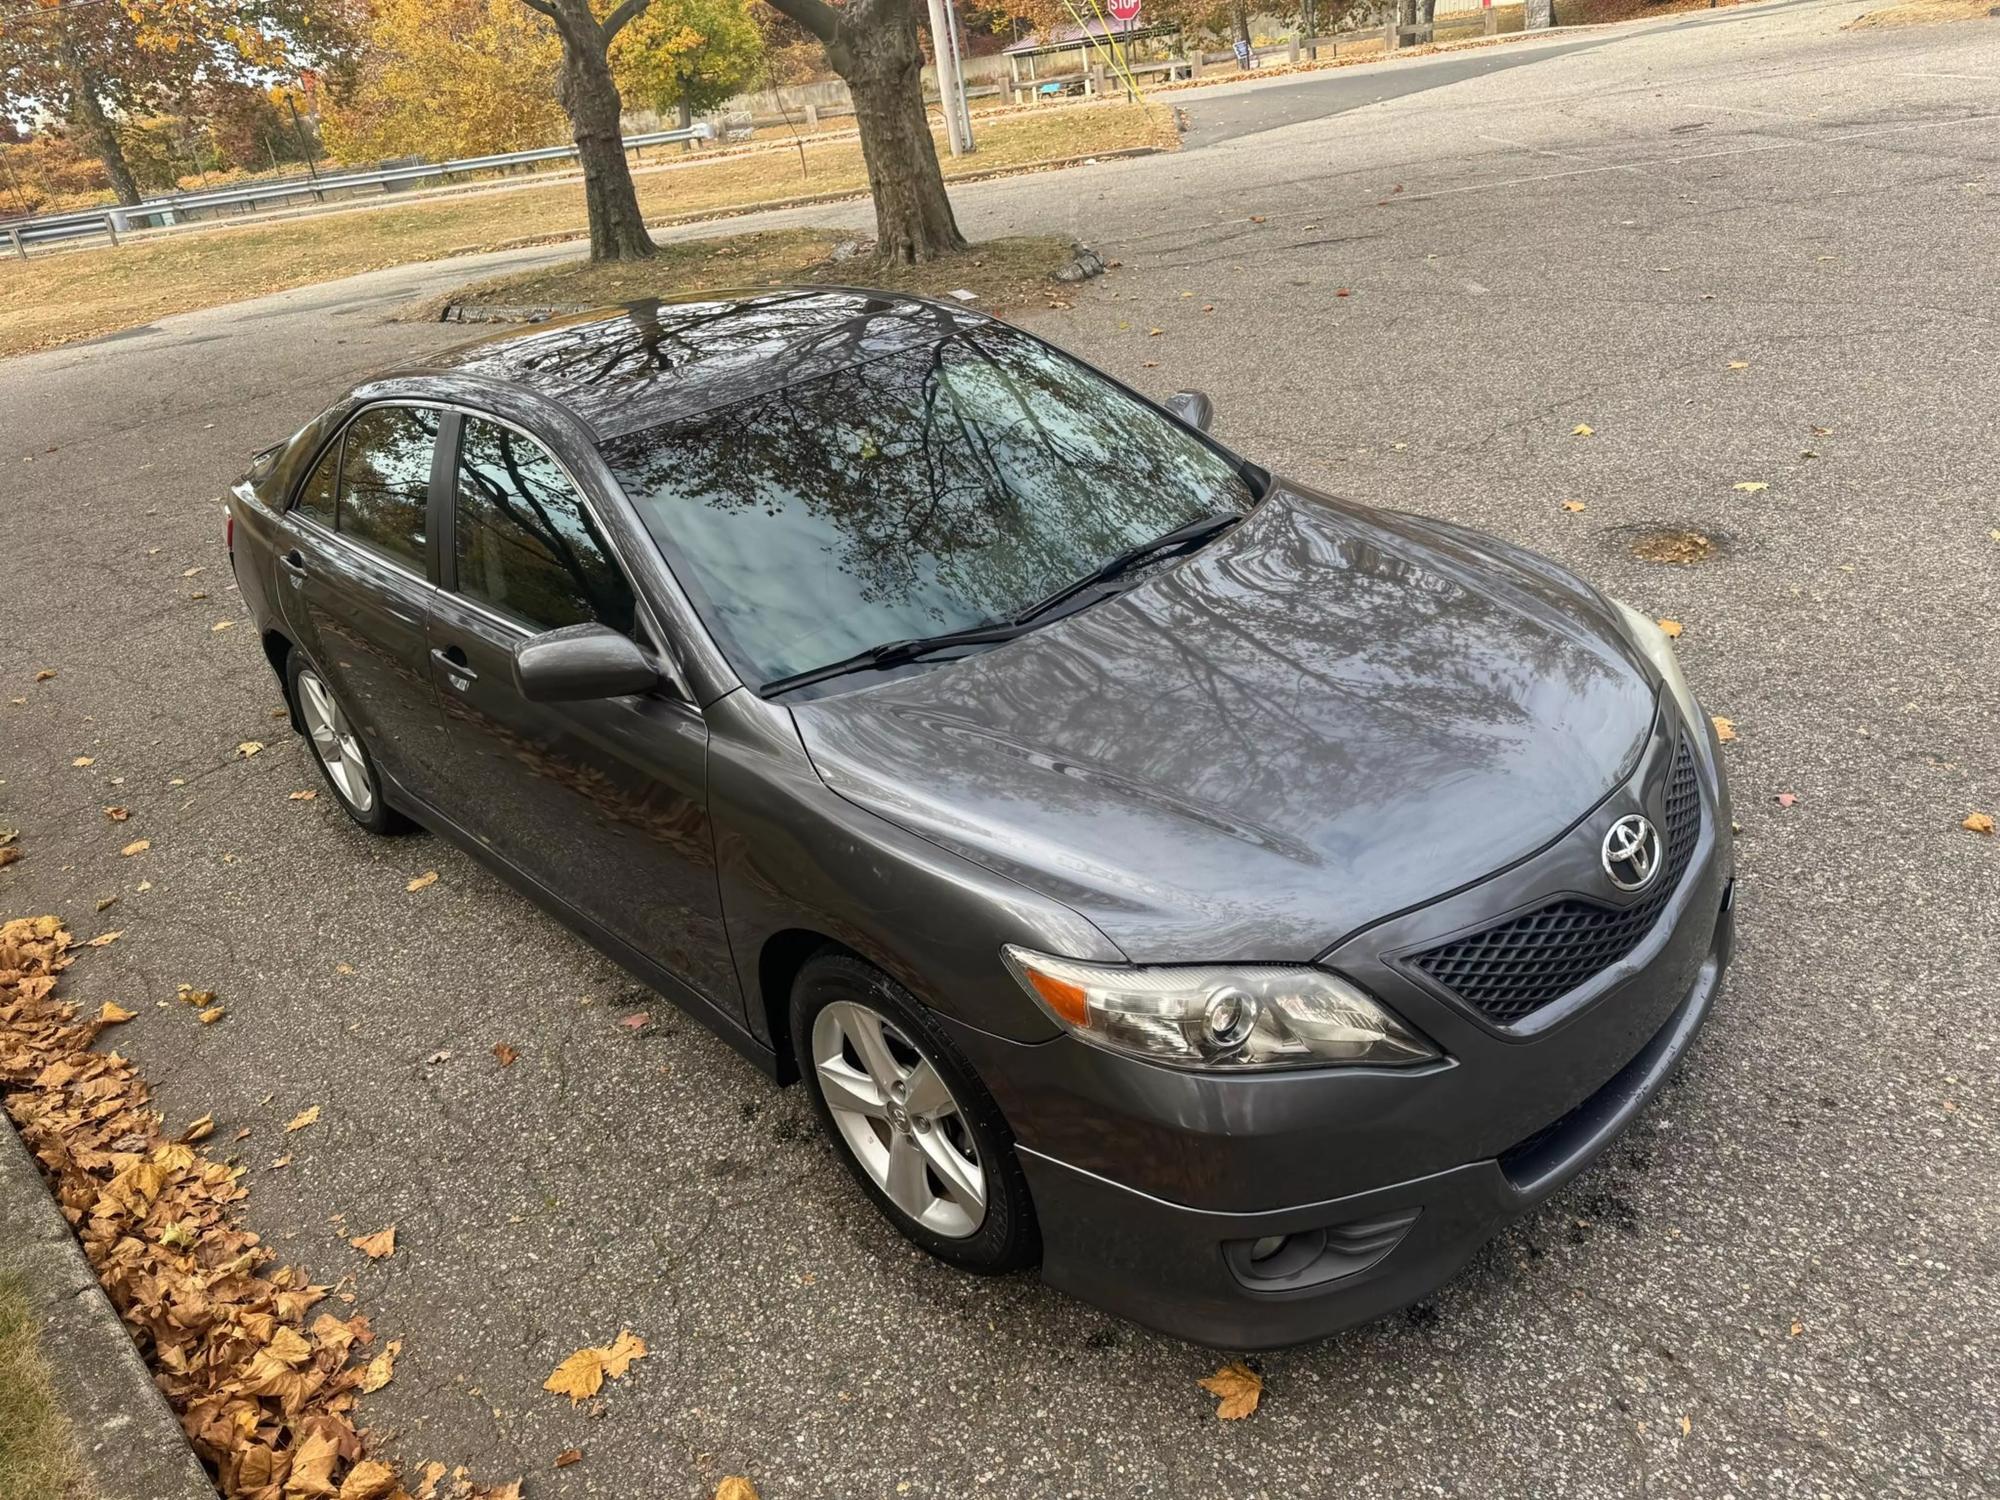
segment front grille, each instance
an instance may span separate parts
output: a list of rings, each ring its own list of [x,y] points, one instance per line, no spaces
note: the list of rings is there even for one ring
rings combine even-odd
[[[1617,908],[1578,898],[1564,898],[1483,930],[1410,956],[1406,962],[1501,1026],[1514,1024],[1583,984],[1630,953],[1650,931],[1674,893],[1697,844],[1701,826],[1700,794],[1693,754],[1684,738],[1676,753],[1664,802],[1666,866],[1653,892],[1633,906]]]

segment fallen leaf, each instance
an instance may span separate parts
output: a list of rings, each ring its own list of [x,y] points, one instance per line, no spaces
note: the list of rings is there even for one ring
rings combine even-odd
[[[1260,215],[1252,215],[1249,222],[1260,224],[1266,222],[1266,216]]]
[[[85,768],[95,764],[95,757],[85,756],[76,756],[71,763],[72,767],[79,768]]]
[[[1790,1327],[1790,1336],[1795,1338],[1803,1334],[1805,1328],[1802,1322],[1794,1320]]]
[[[105,816],[110,820],[116,822],[126,821],[130,815],[129,810],[121,806],[106,806],[104,810]]]
[[[263,742],[252,740],[246,740],[238,744],[236,748],[239,756],[246,759],[253,757],[259,753],[265,748]]]
[[[1795,794],[1783,792],[1775,795],[1774,800],[1780,807],[1791,808],[1798,800]]]
[[[393,1377],[394,1364],[402,1346],[401,1340],[392,1340],[384,1348],[382,1352],[371,1359],[365,1368],[359,1389],[365,1394],[377,1391],[388,1385]]]
[[[633,1362],[646,1356],[648,1351],[644,1341],[624,1329],[610,1346],[588,1347],[577,1350],[562,1362],[544,1383],[544,1389],[556,1394],[569,1396],[574,1405],[597,1393],[606,1377],[618,1379],[625,1375]]]
[[[215,1128],[215,1123],[212,1114],[204,1114],[189,1125],[188,1129],[180,1138],[180,1142],[186,1144],[196,1143],[212,1134]]]
[[[720,1482],[711,1500],[761,1500],[757,1492],[749,1479],[742,1476],[727,1476]]]
[[[1215,1415],[1221,1420],[1235,1420],[1245,1418],[1255,1411],[1260,1400],[1262,1384],[1260,1376],[1239,1361],[1233,1361],[1219,1368],[1212,1376],[1202,1379],[1198,1384],[1220,1399]]]
[[[1738,737],[1732,719],[1719,715],[1711,715],[1711,719],[1718,741],[1724,743],[1733,741]]]
[[[4,867],[13,863],[21,858],[21,852],[18,847],[0,846],[0,867]]]
[[[135,1018],[136,1012],[124,1008],[113,1002],[104,1002],[96,1019],[100,1025],[120,1024]]]
[[[1670,618],[1660,618],[1656,622],[1661,631],[1670,638],[1678,638],[1684,634],[1684,627],[1681,622]]]
[[[311,1432],[292,1454],[289,1476],[282,1487],[287,1500],[296,1497],[333,1496],[336,1492],[331,1479],[332,1469],[340,1457],[336,1441],[328,1430],[321,1428]]]
[[[618,1025],[626,1029],[635,1031],[644,1027],[650,1022],[650,1014],[644,1011],[629,1014],[619,1020]]]
[[[381,1259],[394,1255],[396,1230],[393,1224],[374,1233],[350,1238],[348,1243],[371,1259]]]
[[[284,1127],[287,1132],[294,1132],[309,1127],[317,1121],[320,1111],[320,1106],[314,1105],[295,1115]]]
[[[95,905],[95,910],[100,913],[117,904],[119,898],[116,894],[98,899]]]
[[[272,1159],[268,1165],[269,1169],[276,1170],[288,1167],[294,1159],[293,1154],[288,1152]]]
[[[1351,289],[1343,287],[1336,289],[1335,294],[1336,298],[1346,298],[1351,296]]]
[[[386,1500],[395,1493],[399,1482],[396,1472],[390,1465],[378,1460],[368,1459],[357,1463],[346,1475],[338,1492],[337,1500]],[[364,1383],[363,1390],[370,1389]]]
[[[436,883],[439,878],[438,871],[430,870],[419,876],[414,878],[407,882],[405,890],[412,893],[426,888]]]
[[[40,669],[34,675],[33,680],[38,683],[54,679],[59,674],[53,669]]]
[[[1730,361],[1727,367],[1730,370],[1735,371],[1749,368],[1749,362],[1745,361]]]
[[[212,633],[217,633],[231,629],[235,623],[233,620],[223,620],[217,622],[211,626]]]
[[[572,1465],[580,1461],[583,1456],[582,1450],[575,1448],[569,1448],[560,1453],[554,1461],[553,1467],[559,1469]]]
[[[203,1010],[198,1013],[198,1019],[202,1025],[211,1025],[223,1018],[226,1013],[226,1007],[218,1005]]]
[[[1561,508],[1566,512],[1573,513],[1580,513],[1585,511],[1587,507],[1585,502],[1574,500],[1562,502]]]
[[[288,793],[288,800],[304,802],[308,802],[316,799],[317,794],[315,790],[307,789]]]
[[[1756,493],[1768,489],[1768,483],[1759,481],[1745,481],[1736,483],[1732,487],[1735,491],[1745,493]]]
[[[102,934],[89,940],[87,946],[94,947],[105,947],[117,941],[123,935],[123,929]]]
[[[128,844],[120,850],[121,855],[128,857],[136,855],[145,851],[151,847],[150,839],[139,839]]]
[[[496,1043],[492,1050],[500,1067],[504,1068],[512,1065],[519,1057],[519,1051],[506,1043]]]
[[[1164,330],[1158,327],[1153,327],[1148,329],[1148,336],[1156,337],[1162,335]]]
[[[1580,423],[1572,428],[1571,435],[1585,437],[1594,435],[1594,428],[1585,423]]]
[[[1983,812],[1973,812],[1964,819],[1961,825],[1964,829],[1983,835],[1994,835],[1996,826],[1994,816]]]
[[[1679,1418],[1680,1431],[1684,1437],[1691,1433],[1691,1421],[1688,1416],[1684,1415]]]

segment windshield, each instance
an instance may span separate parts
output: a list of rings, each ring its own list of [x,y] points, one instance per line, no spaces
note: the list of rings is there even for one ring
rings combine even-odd
[[[740,675],[759,685],[838,661],[882,643],[974,627],[1018,615],[1123,552],[1203,517],[1248,510],[1253,496],[1233,465],[1210,445],[1078,363],[1011,329],[993,324],[959,332],[933,347],[895,354],[758,396],[729,408],[620,437],[606,445],[604,455]]]

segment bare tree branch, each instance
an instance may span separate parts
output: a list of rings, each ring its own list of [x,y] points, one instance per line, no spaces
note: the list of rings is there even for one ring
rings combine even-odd
[[[558,19],[556,7],[548,0],[521,0],[525,5],[553,20]]]
[[[651,4],[653,0],[622,0],[621,4],[608,15],[601,24],[607,44],[629,23],[640,15]]]
[[[804,27],[823,43],[829,42],[834,35],[838,21],[838,12],[822,0],[770,0],[773,8]]]

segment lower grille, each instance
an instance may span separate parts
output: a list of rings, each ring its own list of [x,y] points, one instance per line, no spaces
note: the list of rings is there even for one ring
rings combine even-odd
[[[1512,1025],[1573,990],[1629,954],[1651,930],[1677,888],[1699,840],[1701,817],[1699,787],[1692,751],[1684,738],[1675,755],[1664,804],[1666,863],[1656,889],[1642,901],[1621,909],[1578,898],[1563,898],[1486,929],[1413,955],[1407,963],[1499,1024]]]

